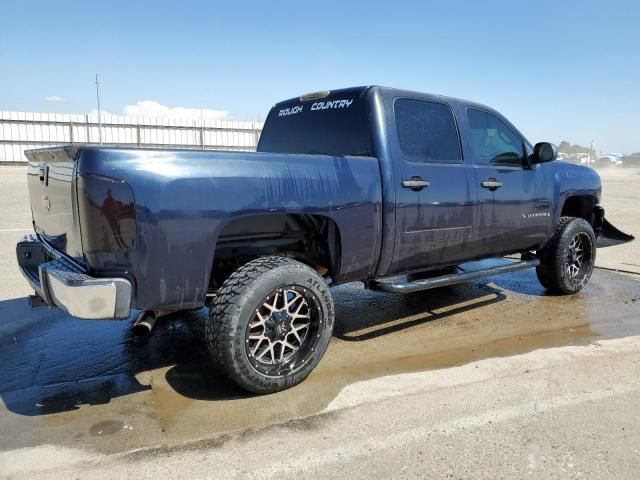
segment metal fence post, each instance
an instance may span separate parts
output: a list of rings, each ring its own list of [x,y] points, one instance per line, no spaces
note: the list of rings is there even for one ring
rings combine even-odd
[[[141,144],[141,132],[140,125],[138,122],[136,125],[136,129],[137,145],[140,146]]]
[[[85,125],[86,141],[89,143],[91,143],[91,132],[89,124],[89,114],[85,114]]]
[[[254,147],[257,148],[259,142],[260,134],[261,131],[258,126],[254,130]]]
[[[69,133],[70,143],[74,143],[74,142],[73,125],[74,127],[72,120],[69,124]]]

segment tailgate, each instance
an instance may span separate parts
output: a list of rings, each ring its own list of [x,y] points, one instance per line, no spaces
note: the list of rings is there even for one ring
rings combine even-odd
[[[28,160],[28,189],[35,230],[48,242],[62,252],[78,260],[82,260],[82,249],[77,209],[76,186],[74,169],[75,165],[76,149],[68,146],[25,151],[25,155]]]

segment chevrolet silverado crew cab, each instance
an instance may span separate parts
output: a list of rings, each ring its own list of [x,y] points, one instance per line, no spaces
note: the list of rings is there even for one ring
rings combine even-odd
[[[535,268],[544,288],[568,295],[582,290],[592,274],[597,246],[613,245],[634,239],[610,226],[600,205],[601,181],[595,170],[556,160],[556,148],[547,142],[533,145],[501,114],[483,105],[462,100],[383,87],[362,87],[312,93],[276,104],[269,113],[256,152],[168,150],[87,145],[74,145],[28,151],[28,185],[35,231],[17,244],[18,263],[36,293],[31,299],[84,319],[128,319],[136,311],[135,325],[150,329],[157,317],[163,313],[210,307],[204,336],[212,361],[237,384],[252,392],[274,392],[299,383],[315,368],[326,350],[334,325],[334,308],[329,287],[346,282],[362,281],[366,288],[398,293],[418,291],[525,268]],[[519,254],[521,259],[497,262],[498,266],[458,270],[463,262]]]

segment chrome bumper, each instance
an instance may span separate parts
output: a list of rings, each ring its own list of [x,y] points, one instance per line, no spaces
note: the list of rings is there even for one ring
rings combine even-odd
[[[45,246],[36,235],[31,234],[23,237],[16,247],[18,263],[24,276],[38,295],[49,305],[63,310],[75,317],[83,319],[116,319],[129,317],[132,290],[131,283],[123,278],[101,278],[91,277],[75,264]]]

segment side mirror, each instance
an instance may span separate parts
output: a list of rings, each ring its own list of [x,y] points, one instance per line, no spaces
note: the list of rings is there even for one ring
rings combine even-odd
[[[552,161],[556,159],[558,153],[557,148],[554,144],[546,142],[540,142],[535,145],[533,151],[531,158],[532,164],[540,163],[544,163]]]

